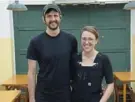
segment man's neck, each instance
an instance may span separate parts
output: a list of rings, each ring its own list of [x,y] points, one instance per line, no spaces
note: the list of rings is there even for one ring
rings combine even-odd
[[[50,36],[54,37],[58,35],[60,33],[60,29],[59,28],[55,30],[50,30],[52,29],[47,28],[46,33]]]

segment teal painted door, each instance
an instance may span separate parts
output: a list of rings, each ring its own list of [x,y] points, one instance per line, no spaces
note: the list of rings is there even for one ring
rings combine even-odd
[[[85,5],[71,6],[61,6],[61,9],[63,13],[62,21],[61,26],[62,29],[72,33],[77,38],[79,46],[80,46],[80,31],[83,26],[88,25],[92,25],[97,27],[99,31],[100,37],[99,44],[98,42],[97,49],[100,51],[106,54],[110,57],[114,71],[125,71],[130,70],[130,29],[130,12],[125,10],[123,10],[123,4],[115,5],[110,5],[105,5],[103,6],[97,5],[83,6]],[[15,55],[16,61],[16,70],[17,74],[27,73],[27,63],[26,54],[28,45],[30,40],[33,36],[37,35],[45,30],[45,26],[42,22],[42,17],[41,19],[42,14],[42,10],[43,6],[28,6],[29,11],[23,12],[14,12],[14,16],[15,42],[15,51],[16,57]],[[80,47],[77,48],[80,50]]]

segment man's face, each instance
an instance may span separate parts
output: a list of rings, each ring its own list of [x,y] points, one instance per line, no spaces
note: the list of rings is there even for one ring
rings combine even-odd
[[[54,30],[55,30],[59,27],[61,19],[60,18],[60,14],[58,12],[51,10],[53,11],[48,12],[50,13],[45,14],[45,17],[44,15],[45,18],[44,17],[45,22],[45,23],[49,29]]]

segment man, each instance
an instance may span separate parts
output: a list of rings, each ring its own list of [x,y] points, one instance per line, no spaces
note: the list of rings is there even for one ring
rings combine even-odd
[[[57,5],[53,4],[49,4],[44,7],[43,12],[43,21],[46,25],[46,31],[39,35],[38,35],[31,40],[28,49],[27,53],[28,65],[28,81],[29,101],[32,102],[70,102],[70,75],[71,70],[70,66],[73,54],[77,52],[77,42],[74,36],[61,30],[60,29],[61,15],[61,11],[59,7]],[[39,72],[37,76],[37,81],[36,78],[36,62],[38,62],[39,68]]]

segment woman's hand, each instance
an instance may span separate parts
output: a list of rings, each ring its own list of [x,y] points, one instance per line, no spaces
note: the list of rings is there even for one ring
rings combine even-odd
[[[112,84],[108,84],[106,89],[100,101],[101,102],[107,102],[109,98],[113,92],[114,88],[114,83],[110,83]]]

